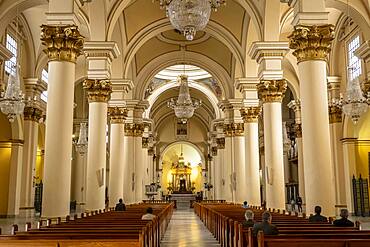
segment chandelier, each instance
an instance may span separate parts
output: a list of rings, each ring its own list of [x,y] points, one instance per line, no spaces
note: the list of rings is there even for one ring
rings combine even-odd
[[[19,66],[16,66],[15,74],[10,73],[8,79],[7,86],[5,92],[1,92],[0,102],[0,106],[1,112],[5,114],[10,122],[14,122],[16,116],[22,114],[24,110],[25,105],[24,100],[24,96],[20,88],[19,70]]]
[[[75,145],[76,150],[80,155],[84,155],[87,151],[88,146],[87,135],[88,135],[87,124],[85,123],[80,123],[80,129],[79,138],[76,144]]]
[[[196,109],[201,105],[201,101],[200,100],[192,101],[190,96],[188,84],[188,77],[185,75],[179,75],[177,81],[180,82],[180,87],[179,94],[177,100],[174,98],[170,99],[168,103],[168,107],[172,109],[174,109],[176,117],[182,121],[184,123],[186,123],[188,119],[192,117],[194,113],[195,109]]]
[[[190,41],[194,39],[196,31],[203,30],[209,21],[210,15],[212,10],[216,11],[218,7],[226,3],[226,0],[158,0],[161,8],[166,8],[166,14],[169,18],[172,26],[176,29],[182,32],[186,39]]]
[[[348,68],[348,80],[349,82],[345,93],[343,98],[341,98],[339,104],[343,106],[342,107],[344,114],[351,118],[351,119],[355,125],[356,124],[360,118],[368,109],[368,104],[364,96],[360,87],[360,85],[358,77],[354,78],[351,79],[351,74],[352,68]]]

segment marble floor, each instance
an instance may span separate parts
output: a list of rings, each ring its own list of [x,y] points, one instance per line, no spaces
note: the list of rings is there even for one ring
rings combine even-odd
[[[215,247],[220,245],[217,241],[204,225],[199,218],[191,208],[186,210],[180,210],[174,211],[172,218],[163,238],[161,242],[161,247]]]

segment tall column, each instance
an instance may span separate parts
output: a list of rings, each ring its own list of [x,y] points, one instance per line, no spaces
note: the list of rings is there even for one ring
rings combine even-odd
[[[123,155],[124,153],[123,172],[123,196],[124,202],[129,204],[134,202],[135,195],[134,194],[134,186],[133,182],[134,170],[135,155],[134,150],[134,144],[135,125],[133,124],[126,123],[124,127],[124,148]]]
[[[215,191],[216,199],[224,199],[228,201],[231,201],[231,193],[229,190],[229,185],[226,185],[226,179],[225,179],[227,175],[225,172],[225,165],[224,161],[225,149],[225,138],[223,137],[219,137],[216,139],[217,145],[217,167],[215,171]]]
[[[307,213],[312,213],[316,205],[320,205],[323,209],[323,214],[330,215],[335,215],[335,198],[334,187],[335,183],[333,173],[330,138],[327,86],[327,66],[326,59],[330,49],[331,42],[334,38],[334,26],[330,25],[296,25],[290,37],[290,48],[296,50],[292,53],[297,57],[300,82],[300,87],[302,111],[302,123],[303,137],[305,180]],[[317,138],[321,138],[319,142]]]
[[[72,181],[71,200],[75,200],[76,202],[76,210],[79,211],[84,210],[86,202],[86,171],[87,169],[86,164],[87,166],[86,158],[87,160],[86,154],[82,154],[78,153],[75,148],[73,153],[74,161],[72,165]]]
[[[261,112],[261,107],[247,107],[241,110],[242,115],[244,120],[245,136],[245,144],[246,172],[246,185],[245,189],[248,193],[246,195],[246,200],[249,204],[258,206],[261,204],[260,187],[260,178],[259,149],[258,123],[258,117]]]
[[[87,177],[86,200],[86,205],[85,209],[91,211],[105,208],[106,168],[106,137],[107,115],[108,100],[112,91],[112,87],[110,82],[106,80],[86,79],[84,82],[84,89],[87,91],[89,103],[88,145],[87,162]]]
[[[120,198],[123,198],[123,180],[124,172],[123,168],[124,158],[124,120],[127,116],[127,112],[124,108],[114,107],[109,107],[108,112],[110,119],[110,129],[111,127],[110,136],[110,163],[109,161],[110,169],[109,192],[109,206],[113,208]]]
[[[301,114],[301,107],[300,100],[291,100],[293,101],[289,102],[288,107],[294,110],[295,114],[295,125],[294,125],[296,136],[296,141],[298,152],[298,173],[299,191],[299,195],[302,199],[303,209],[305,205],[305,186],[304,177],[305,179],[304,172],[303,152],[302,135]]]
[[[353,193],[352,178],[357,175],[356,166],[356,156],[357,148],[356,146],[357,142],[357,138],[344,138],[342,139],[344,158],[344,178],[345,176],[344,182],[346,189],[346,195],[345,193],[346,198],[347,208],[350,213],[354,213],[354,206]]]
[[[34,180],[36,164],[37,147],[38,139],[38,131],[39,123],[38,123],[42,116],[42,110],[35,106],[27,106],[24,110],[24,136],[23,155],[22,178],[20,209],[31,213],[33,212],[28,211],[34,209],[34,194],[35,182]]]
[[[74,95],[75,65],[76,59],[80,55],[83,43],[83,39],[78,30],[77,26],[73,25],[60,26],[42,25],[41,40],[46,47],[45,51],[49,58],[48,69],[49,77],[47,110],[46,115],[45,152],[44,169],[44,180],[42,208],[42,217],[52,217],[65,216],[69,214],[70,194],[71,168],[71,161],[72,143],[71,138],[73,131],[73,113]]]
[[[228,165],[229,169],[227,174],[230,174],[230,185],[232,192],[232,201],[240,203],[246,200],[248,192],[245,188],[246,188],[246,175],[245,152],[244,154],[245,148],[244,125],[243,123],[230,123],[224,125],[225,141],[225,149],[228,150],[226,155],[227,159],[225,163]]]
[[[282,120],[282,116],[281,103],[288,85],[285,80],[271,80],[269,81],[261,81],[257,86],[259,98],[263,104],[264,134],[265,160],[266,192],[266,202],[268,208],[285,209],[285,195],[284,172],[283,147]]]

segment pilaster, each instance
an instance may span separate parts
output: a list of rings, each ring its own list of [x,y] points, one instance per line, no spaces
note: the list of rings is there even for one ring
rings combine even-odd
[[[248,53],[251,58],[255,60],[259,65],[259,73],[258,75],[261,80],[274,80],[283,78],[282,61],[284,57],[289,51],[288,42],[271,41],[267,42],[254,42],[250,48]]]

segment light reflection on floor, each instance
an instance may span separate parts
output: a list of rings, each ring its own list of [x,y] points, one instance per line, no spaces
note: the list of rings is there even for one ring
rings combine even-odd
[[[194,246],[199,247],[213,247],[220,246],[213,236],[204,225],[192,210],[179,210],[174,212],[173,216],[166,232],[161,242],[161,247],[190,247]]]

